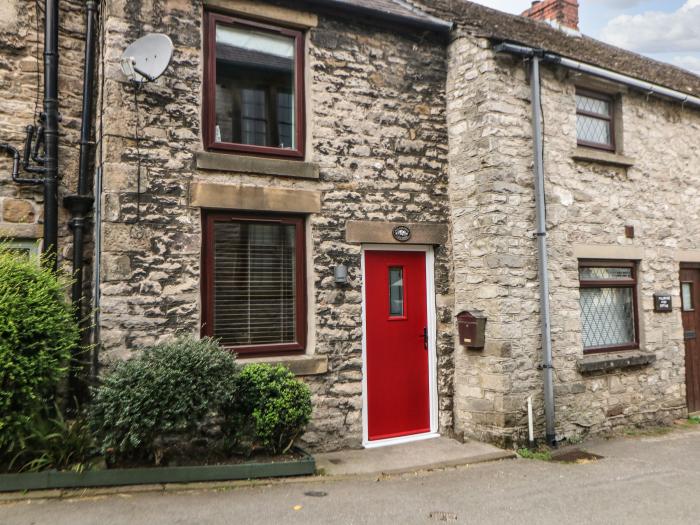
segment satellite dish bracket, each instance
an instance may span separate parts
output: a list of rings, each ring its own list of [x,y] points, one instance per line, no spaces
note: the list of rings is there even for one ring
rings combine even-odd
[[[133,57],[124,57],[121,59],[122,69],[128,78],[133,82],[141,83],[136,77],[135,73],[143,77],[148,81],[151,82],[157,79],[136,66],[136,59]]]

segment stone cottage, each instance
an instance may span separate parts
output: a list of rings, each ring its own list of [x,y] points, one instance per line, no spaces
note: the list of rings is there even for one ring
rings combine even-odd
[[[700,300],[700,231],[695,226],[700,178],[700,77],[596,41],[578,33],[576,0],[536,2],[523,16],[512,16],[461,0],[278,0],[111,0],[98,5],[94,94],[90,150],[93,205],[81,262],[85,265],[84,310],[96,312],[89,335],[96,344],[92,372],[179,332],[214,336],[245,361],[283,362],[311,386],[315,413],[304,441],[317,450],[383,445],[442,434],[508,444],[528,440],[528,401],[533,405],[535,435],[553,441],[605,431],[617,426],[665,422],[700,409],[700,363],[695,302]],[[37,119],[44,10],[25,0],[10,0],[11,14],[0,22],[1,141],[21,150],[26,125]],[[59,195],[73,194],[77,175],[85,22],[82,2],[59,1]],[[1,233],[29,251],[43,234],[42,192],[10,181],[12,158],[1,157]],[[122,53],[134,41],[153,32],[167,35],[175,46],[171,63],[160,79],[134,83],[123,70]],[[59,211],[58,255],[61,265],[72,271],[71,213]]]

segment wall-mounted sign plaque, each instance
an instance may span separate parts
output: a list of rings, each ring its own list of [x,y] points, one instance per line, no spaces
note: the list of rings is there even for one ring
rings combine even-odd
[[[654,293],[654,312],[671,312],[673,308],[672,305],[672,299],[671,294],[663,292],[664,293]]]
[[[400,242],[405,242],[409,240],[411,236],[411,229],[407,226],[402,225],[400,226],[396,226],[392,231],[393,238]]]

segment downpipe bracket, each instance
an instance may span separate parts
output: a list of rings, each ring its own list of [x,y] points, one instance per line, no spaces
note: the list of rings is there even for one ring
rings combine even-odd
[[[93,196],[83,195],[68,195],[63,198],[63,206],[71,212],[75,216],[81,217],[90,212],[93,206],[94,200]]]

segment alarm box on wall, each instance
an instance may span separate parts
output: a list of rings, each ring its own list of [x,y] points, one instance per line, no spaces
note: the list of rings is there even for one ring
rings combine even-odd
[[[465,311],[461,311],[456,317],[460,345],[470,350],[482,350],[485,345],[485,330],[487,318],[480,314],[475,314]]]

